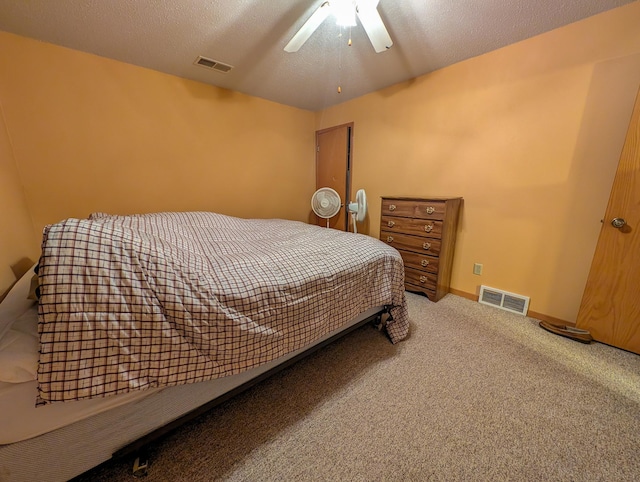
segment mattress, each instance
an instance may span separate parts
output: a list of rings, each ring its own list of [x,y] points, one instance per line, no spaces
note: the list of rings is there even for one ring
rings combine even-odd
[[[35,401],[37,396],[37,384],[35,380],[30,382],[16,383],[8,383],[0,382],[0,445],[13,443],[40,435],[64,426],[131,402],[142,399],[162,389],[153,389],[98,399],[84,400],[36,407]]]

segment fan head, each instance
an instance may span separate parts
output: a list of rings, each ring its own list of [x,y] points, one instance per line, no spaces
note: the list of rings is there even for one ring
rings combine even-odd
[[[364,189],[359,189],[356,194],[356,201],[349,204],[349,210],[358,222],[364,221],[367,211],[367,207],[366,194]]]
[[[339,194],[332,188],[325,187],[317,190],[313,195],[311,201],[311,206],[315,214],[321,218],[328,219],[336,215],[340,211],[341,205],[341,200]]]

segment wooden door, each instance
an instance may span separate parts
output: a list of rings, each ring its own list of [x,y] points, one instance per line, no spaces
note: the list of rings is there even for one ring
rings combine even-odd
[[[578,316],[577,326],[590,331],[595,340],[640,354],[640,92],[639,92],[615,177],[612,190]]]
[[[329,227],[341,230],[348,230],[348,217],[347,208],[350,195],[351,150],[353,131],[353,123],[350,123],[321,130],[316,132],[316,188],[329,187],[335,190],[341,196],[342,208],[338,214],[329,220]],[[316,224],[326,226],[328,220],[316,217]]]

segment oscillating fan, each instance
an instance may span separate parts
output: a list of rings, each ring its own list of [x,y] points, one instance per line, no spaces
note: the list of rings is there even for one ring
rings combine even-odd
[[[356,222],[361,222],[365,219],[367,211],[366,193],[365,193],[364,189],[359,189],[356,194],[356,201],[349,203],[348,208],[352,218],[353,222],[353,232],[357,234],[357,226]]]
[[[325,187],[317,190],[313,195],[311,201],[311,207],[316,215],[327,220],[326,227],[329,227],[329,218],[335,216],[340,211],[341,203],[340,195],[332,188]]]

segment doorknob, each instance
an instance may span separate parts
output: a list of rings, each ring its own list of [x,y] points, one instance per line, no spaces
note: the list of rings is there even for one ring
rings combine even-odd
[[[624,227],[626,225],[626,221],[622,218],[616,217],[611,222],[612,226],[619,229],[620,228]]]

